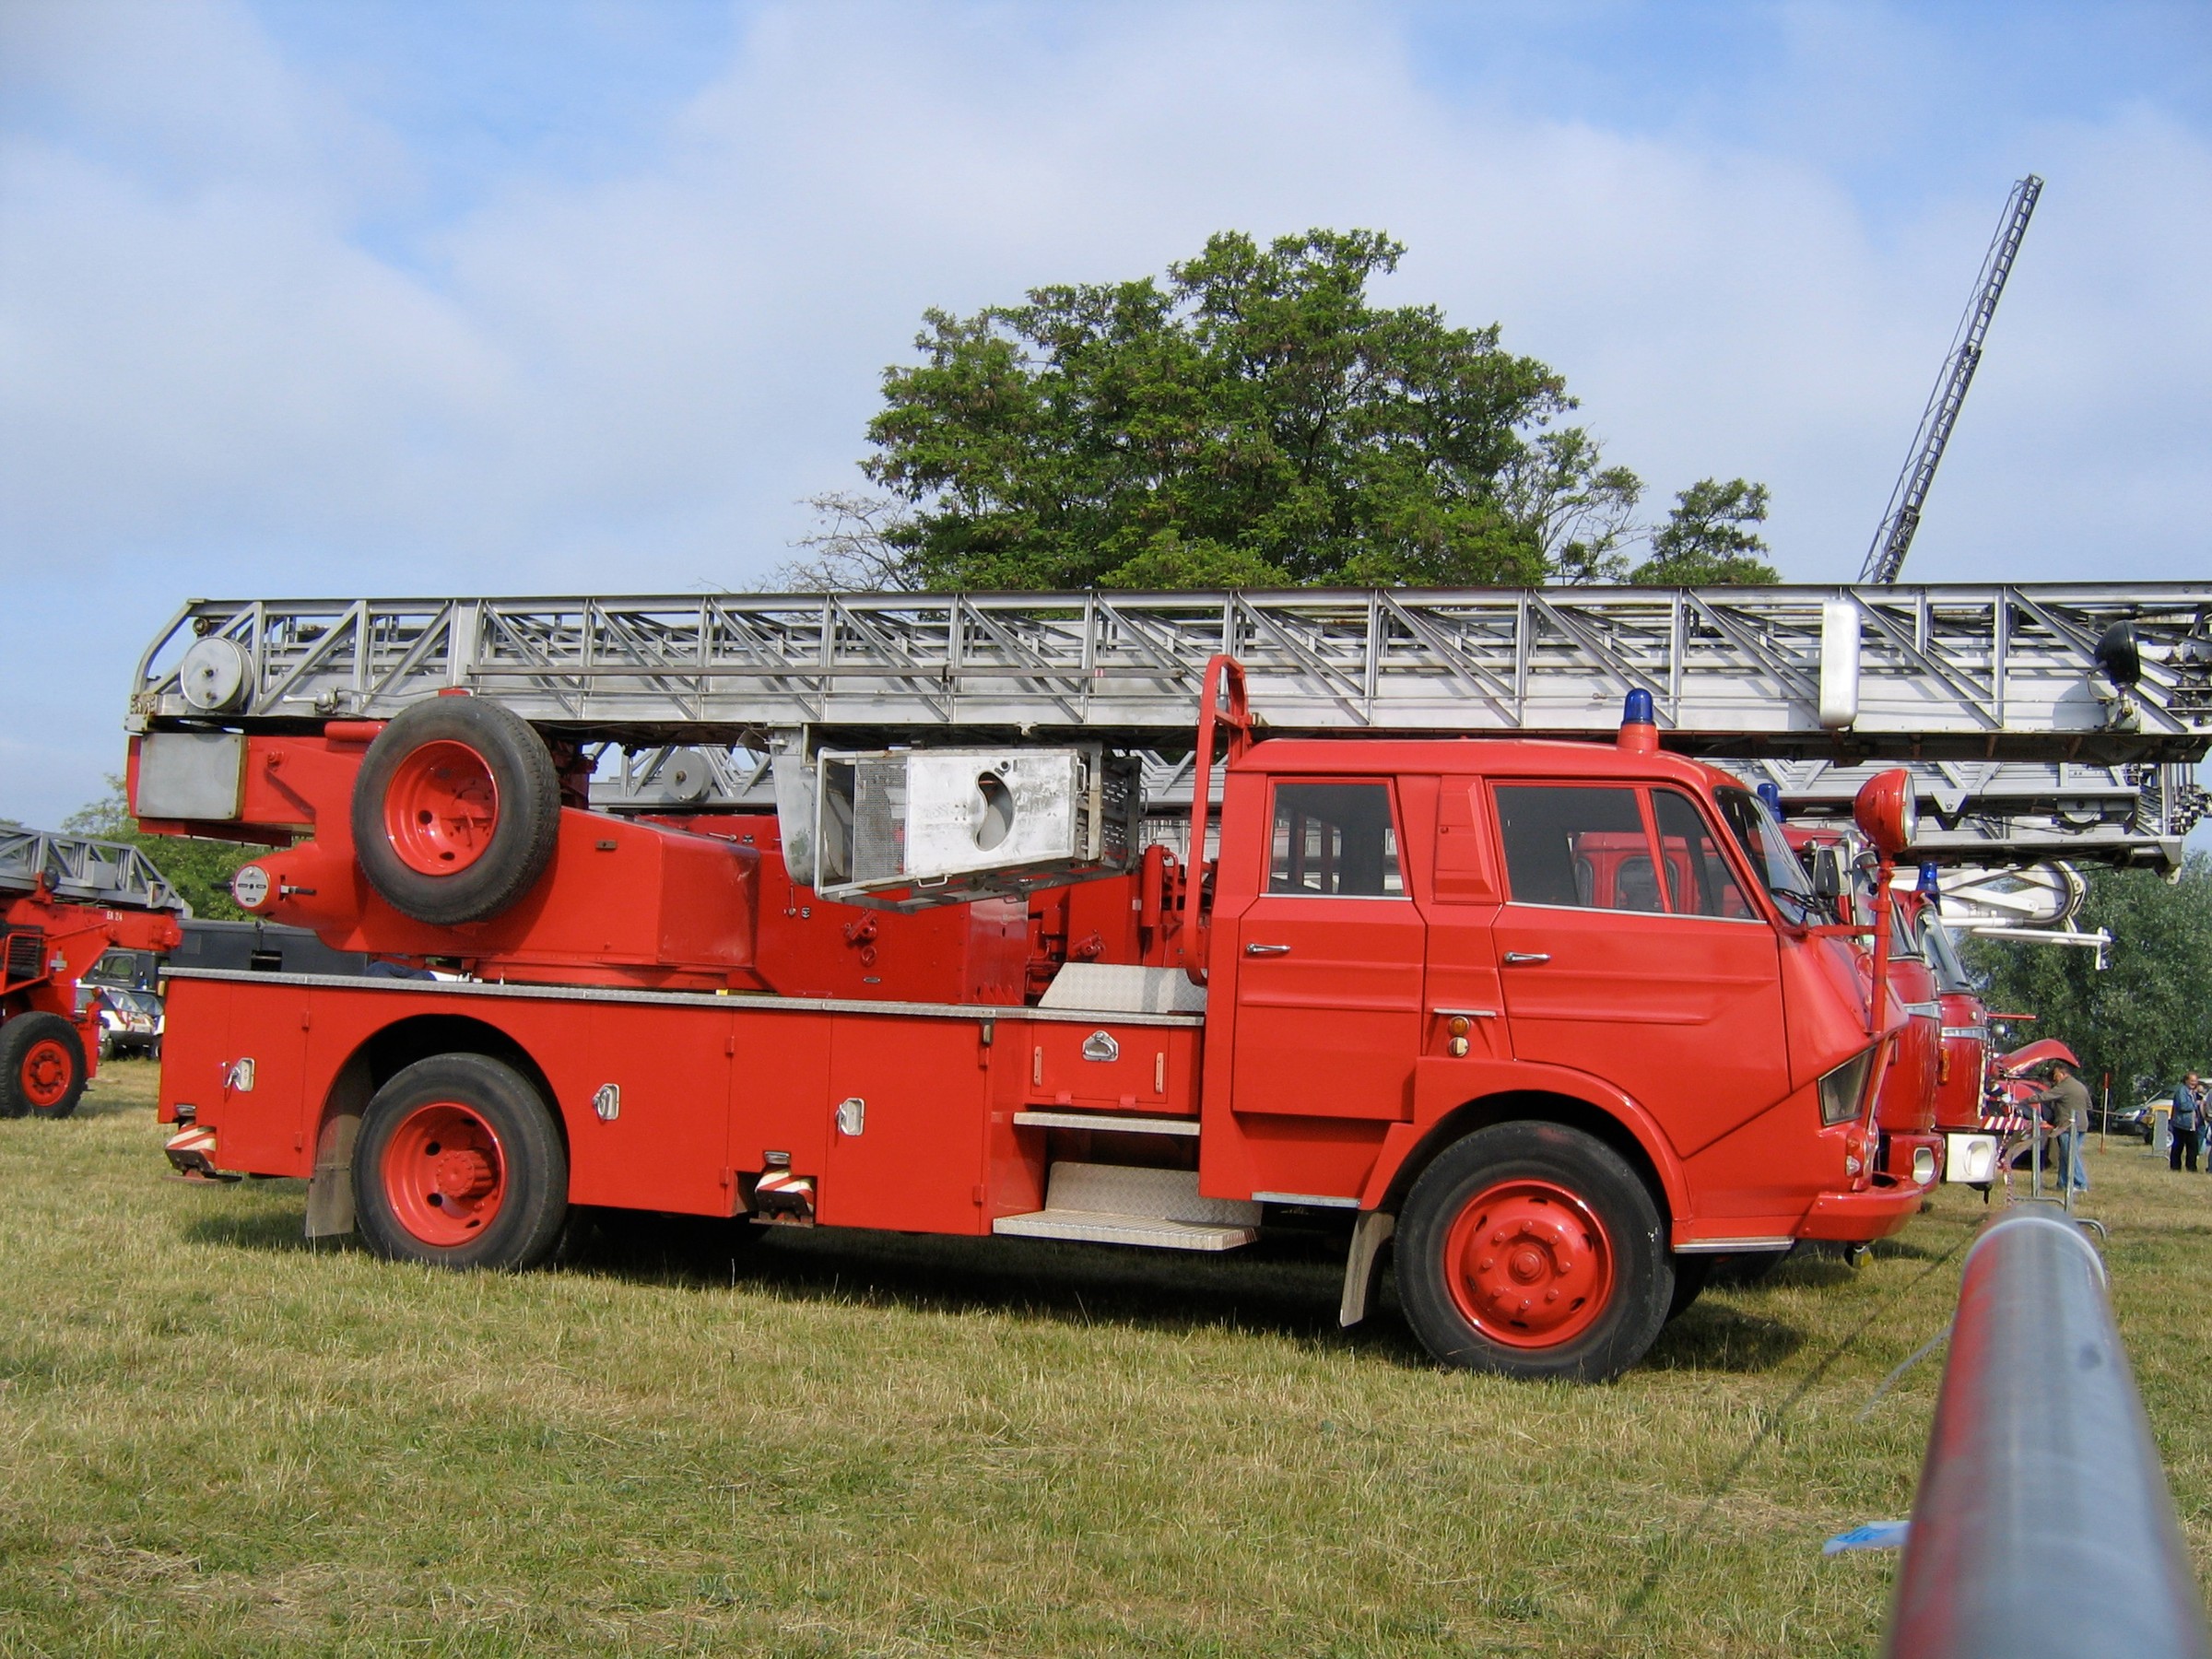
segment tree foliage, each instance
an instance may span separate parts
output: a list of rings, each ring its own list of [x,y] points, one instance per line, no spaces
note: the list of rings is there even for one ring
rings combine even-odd
[[[130,810],[124,779],[111,775],[108,794],[65,818],[63,828],[67,832],[135,845],[146,853],[164,877],[176,888],[199,919],[237,920],[246,915],[231,900],[229,882],[238,868],[266,849],[229,841],[149,834],[141,830]]]
[[[1500,327],[1456,328],[1434,306],[1376,307],[1367,288],[1395,268],[1404,248],[1381,232],[1314,230],[1262,245],[1242,233],[1217,233],[1196,258],[1171,265],[1164,279],[1037,288],[1018,305],[925,313],[917,363],[888,368],[864,469],[886,497],[817,497],[823,529],[782,574],[792,585],[1033,589],[1335,585],[1481,585],[1622,579],[1643,484],[1630,468],[1607,464],[1587,429],[1555,423],[1577,406],[1554,370],[1502,348]],[[1708,482],[1687,493],[1754,490],[1763,517],[1764,488]],[[1728,522],[1723,500],[1705,534]]]
[[[1778,571],[1755,556],[1769,551],[1766,542],[1748,527],[1764,522],[1770,510],[1767,486],[1738,478],[1724,483],[1708,477],[1679,493],[1667,522],[1652,535],[1653,557],[1629,577],[1638,584],[1680,586],[1770,583],[1779,581]]]
[[[2065,1041],[2080,1056],[2092,1087],[2110,1072],[2116,1098],[2136,1088],[2170,1088],[2186,1069],[2212,1072],[2212,858],[2192,854],[2178,883],[2144,872],[2092,871],[2079,925],[2089,932],[2102,926],[2112,935],[2109,968],[2099,972],[2090,951],[1993,941],[1975,941],[1972,958],[1990,976],[1989,1004],[1994,1010],[2033,1013],[2039,1020],[2022,1041],[2047,1036]]]

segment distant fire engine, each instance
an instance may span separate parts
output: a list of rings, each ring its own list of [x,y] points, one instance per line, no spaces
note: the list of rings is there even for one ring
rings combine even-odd
[[[182,902],[140,852],[129,845],[78,836],[0,828],[0,1117],[65,1117],[74,1112],[101,1054],[101,992],[84,979],[109,948],[163,951],[177,944]]]

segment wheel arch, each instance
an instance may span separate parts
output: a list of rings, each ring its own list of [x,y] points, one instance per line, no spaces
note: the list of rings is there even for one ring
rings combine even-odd
[[[1424,1131],[1390,1174],[1375,1208],[1396,1213],[1414,1182],[1443,1149],[1478,1130],[1501,1123],[1519,1121],[1547,1122],[1585,1132],[1620,1155],[1648,1189],[1664,1224],[1670,1224],[1683,1213],[1685,1198],[1642,1135],[1622,1113],[1586,1098],[1553,1089],[1534,1087],[1498,1090],[1475,1097],[1444,1112]]]
[[[548,1077],[535,1057],[511,1034],[491,1023],[464,1014],[413,1015],[379,1029],[360,1042],[338,1068],[322,1103],[316,1135],[316,1154],[307,1205],[306,1233],[312,1239],[353,1231],[355,1216],[351,1182],[352,1151],[364,1110],[380,1088],[408,1065],[443,1053],[474,1053],[503,1062],[521,1075],[544,1101],[565,1152],[569,1150],[567,1127]]]

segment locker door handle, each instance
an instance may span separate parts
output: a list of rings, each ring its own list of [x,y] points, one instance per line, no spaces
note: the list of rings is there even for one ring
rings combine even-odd
[[[1504,954],[1503,960],[1506,965],[1537,965],[1548,962],[1551,959],[1548,953],[1509,951]]]
[[[1244,955],[1255,957],[1282,956],[1289,954],[1291,948],[1288,945],[1277,944],[1248,943],[1244,947]]]

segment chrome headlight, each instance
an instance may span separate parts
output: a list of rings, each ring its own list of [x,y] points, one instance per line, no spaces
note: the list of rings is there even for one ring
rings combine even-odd
[[[1870,1048],[1853,1056],[1820,1077],[1818,1084],[1822,1123],[1830,1126],[1849,1122],[1861,1114],[1867,1074],[1874,1053]]]

